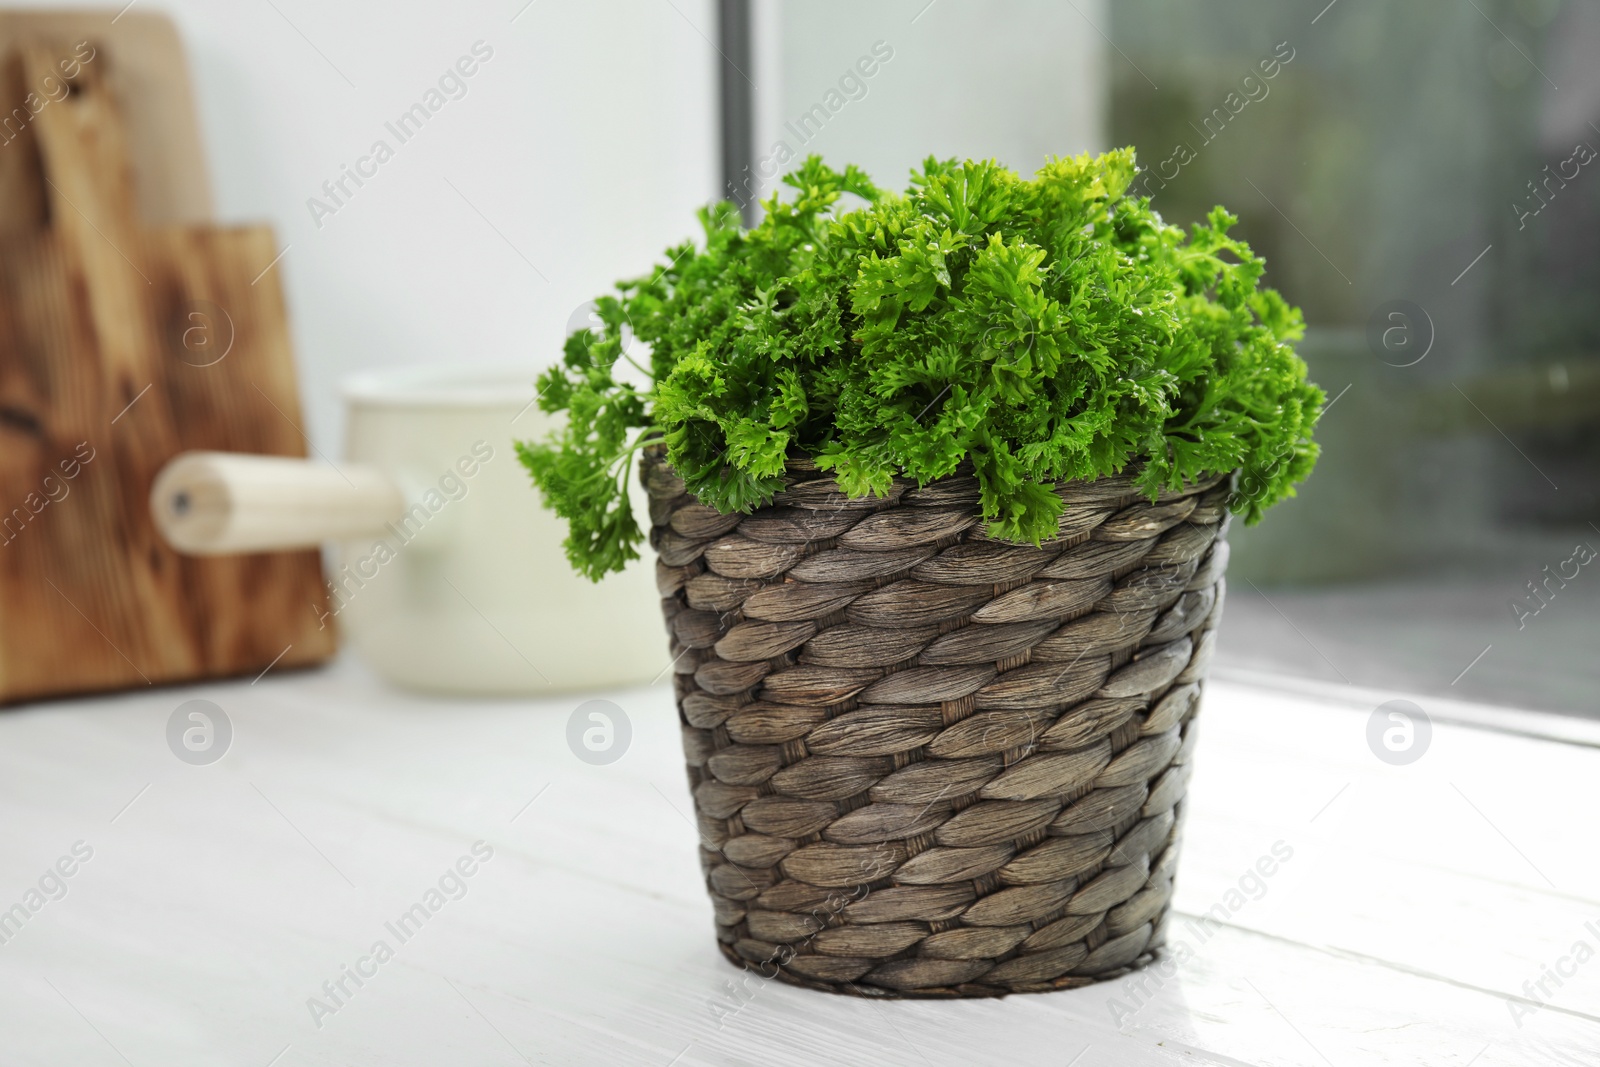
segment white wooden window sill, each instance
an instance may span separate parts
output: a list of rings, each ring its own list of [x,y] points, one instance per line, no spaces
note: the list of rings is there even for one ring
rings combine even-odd
[[[1387,766],[1366,747],[1367,717],[1392,696],[1233,674],[1214,678],[1206,697],[1166,966],[1085,990],[972,1002],[873,1002],[800,990],[735,970],[717,953],[700,876],[672,698],[666,686],[608,694],[632,719],[632,748],[609,767],[580,763],[565,743],[567,719],[582,697],[476,703],[395,693],[346,660],[327,671],[28,706],[0,714],[0,912],[17,904],[81,841],[62,895],[0,934],[0,1065],[236,1065],[757,1064],[1357,1065],[1514,1067],[1600,1063],[1600,861],[1594,852],[1600,729],[1586,722],[1418,699],[1434,718],[1431,748],[1412,766]],[[168,715],[192,696],[216,701],[235,729],[227,756],[208,767],[180,763],[164,740]],[[460,890],[401,941],[390,928],[481,840],[493,851]],[[1276,847],[1293,855],[1262,878],[1256,864]],[[382,963],[370,958],[378,940],[394,950]]]

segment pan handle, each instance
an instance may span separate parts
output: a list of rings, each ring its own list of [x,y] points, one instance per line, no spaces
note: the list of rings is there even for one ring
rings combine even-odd
[[[330,540],[345,540],[379,535],[406,510],[403,494],[394,482],[378,468],[354,465],[337,468],[295,458],[220,452],[189,451],[175,457],[155,476],[149,503],[155,525],[171,547],[183,554],[205,556],[313,547]]]

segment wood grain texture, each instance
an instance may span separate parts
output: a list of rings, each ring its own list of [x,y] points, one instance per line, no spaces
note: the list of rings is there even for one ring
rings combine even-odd
[[[69,48],[85,41],[96,50],[88,65],[99,65],[104,85],[119,108],[128,137],[137,216],[148,225],[201,224],[212,221],[213,203],[188,68],[177,27],[166,14],[118,5],[119,10],[0,10],[0,56],[12,55],[26,41],[51,41]],[[13,147],[0,144],[0,174]],[[37,91],[42,87],[36,82],[25,87]]]
[[[1341,686],[1290,689],[1210,679],[1165,961],[1115,982],[1038,997],[955,1002],[834,998],[734,970],[713,947],[670,687],[602,692],[633,721],[632,747],[608,767],[579,762],[562,736],[568,716],[584,699],[489,701],[395,695],[350,658],[325,671],[206,686],[235,723],[234,749],[209,769],[180,764],[159,739],[179,695],[143,690],[110,700],[74,699],[0,718],[0,820],[9,834],[0,861],[0,907],[9,908],[75,840],[92,845],[95,857],[0,950],[6,1067],[124,1062],[182,1067],[229,1063],[275,1065],[604,1064],[639,1067],[808,1067],[831,1063],[905,1067],[1036,1064],[1119,1067],[1592,1067],[1600,1036],[1600,958],[1588,962],[1516,1026],[1510,1008],[1600,920],[1600,860],[1585,837],[1600,760],[1600,727],[1561,722],[1571,743],[1534,738],[1549,723],[1503,709],[1475,709],[1516,734],[1465,727],[1436,700],[1413,695],[1435,718],[1433,746],[1418,764],[1392,768],[1371,755],[1363,733],[1374,704],[1401,694],[1356,694]],[[480,838],[495,856],[405,945],[384,929]],[[305,1002],[384,937],[398,953],[317,1028]],[[1012,929],[971,926],[924,939],[926,958],[960,960],[1008,951]],[[1081,850],[1027,863],[1077,874],[1108,862],[1109,836],[1074,835]],[[1029,938],[1030,953],[1070,947],[1097,917],[1066,916]],[[1278,840],[1294,855],[1241,902],[1230,895]],[[825,900],[788,882],[758,898],[802,917]],[[990,870],[996,846],[924,851],[971,854]],[[819,973],[848,969],[853,957],[817,956]]]
[[[45,107],[0,154],[19,150],[37,157],[41,196],[12,200],[8,225],[0,228],[0,650],[0,701],[260,671],[281,654],[280,667],[317,662],[333,652],[333,630],[317,628],[324,595],[316,552],[196,560],[179,557],[160,540],[149,517],[148,490],[166,460],[188,448],[304,456],[284,304],[274,275],[257,278],[277,254],[272,235],[265,227],[145,229],[135,218],[132,176],[120,120],[99,60],[84,66],[70,97]],[[29,44],[14,53],[12,84],[36,84],[55,68],[62,45]],[[44,204],[45,215],[29,222],[16,213],[30,204]]]

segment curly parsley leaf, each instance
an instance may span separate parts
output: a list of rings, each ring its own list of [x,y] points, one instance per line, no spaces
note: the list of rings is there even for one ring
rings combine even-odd
[[[881,190],[853,165],[840,173],[813,156],[784,179],[793,196],[769,198],[763,223],[745,232],[731,203],[702,210],[703,244],[668,249],[668,262],[595,302],[602,328],[569,337],[562,362],[539,379],[541,408],[567,419],[546,441],[518,443],[518,453],[548,505],[568,522],[567,554],[578,571],[596,579],[636,558],[643,536],[628,501],[627,480],[637,450],[661,446],[692,494],[723,512],[748,511],[772,501],[790,456],[809,455],[852,496],[886,493],[897,476],[925,483],[969,467],[980,484],[980,506],[991,535],[1034,544],[1055,534],[1063,504],[1050,483],[1137,469],[1137,484],[1151,496],[1209,474],[1243,471],[1230,506],[1252,523],[1310,473],[1318,451],[1311,434],[1324,399],[1291,346],[1304,334],[1300,312],[1260,284],[1265,263],[1228,231],[1237,220],[1219,206],[1187,233],[1164,222],[1145,199],[1126,195],[1137,169],[1131,149],[1051,160],[1029,181],[992,161],[926,160],[903,195]],[[627,327],[648,347],[647,388],[629,384],[612,373],[633,360],[624,343]],[[865,206],[840,210],[847,193]]]

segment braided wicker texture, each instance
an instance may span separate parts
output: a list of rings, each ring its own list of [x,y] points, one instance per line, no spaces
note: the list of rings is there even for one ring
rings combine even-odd
[[[831,991],[884,996],[988,996],[1066,988],[1118,976],[1152,958],[1170,901],[1200,690],[1223,606],[1227,483],[1219,478],[1149,501],[1123,476],[1057,486],[1066,503],[1058,538],[1037,548],[992,541],[981,532],[975,480],[957,475],[922,487],[897,484],[887,497],[850,500],[806,462],[791,464],[787,488],[770,507],[726,516],[688,496],[658,452],[644,457],[659,584],[669,631],[685,752],[718,940],[729,960],[796,984]]]

